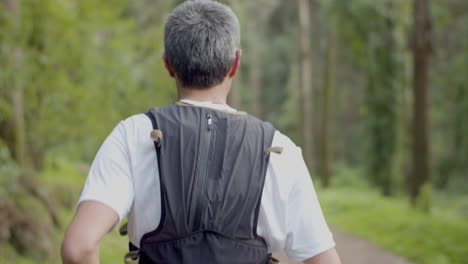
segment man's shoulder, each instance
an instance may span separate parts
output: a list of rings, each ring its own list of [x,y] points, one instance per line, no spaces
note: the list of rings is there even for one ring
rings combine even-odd
[[[148,112],[153,111],[158,111],[165,110],[176,107],[176,104],[168,104],[170,105],[158,106],[149,107],[146,111],[132,115],[121,121],[118,126],[121,126],[126,132],[131,131],[133,135],[134,134],[137,135],[139,131],[140,133],[142,130],[146,134],[147,130],[151,130],[152,126],[150,118],[145,114]]]
[[[122,125],[125,130],[131,130],[133,131],[142,129],[146,130],[151,128],[151,122],[149,118],[143,113],[139,113],[128,117],[121,121],[119,125]],[[272,143],[272,146],[278,146],[288,150],[297,149],[296,145],[291,138],[281,132],[268,122],[259,119],[254,117],[257,120],[263,123],[271,125],[275,131]],[[175,105],[166,105],[168,106],[154,107],[159,109],[163,108],[172,107]],[[149,108],[152,109],[154,108]]]
[[[297,148],[296,144],[286,135],[282,133],[278,130],[276,130],[274,136],[272,144],[272,146],[284,147],[282,148],[286,149],[292,149]]]
[[[149,119],[145,114],[146,113],[139,113],[128,117],[120,122],[124,124],[124,125],[128,127],[142,124],[145,124],[151,121]]]
[[[151,120],[144,114],[146,113],[139,113],[130,116],[120,121],[116,128],[128,137],[136,136],[137,137],[141,135],[141,133],[147,133],[149,132],[147,131],[152,129]]]
[[[128,117],[120,122],[129,125],[137,125],[146,124],[150,123],[150,119],[146,115],[146,113],[151,111],[165,109],[171,108],[177,106],[174,104],[168,104],[170,105],[158,106],[149,107],[146,111],[139,113],[133,115]]]

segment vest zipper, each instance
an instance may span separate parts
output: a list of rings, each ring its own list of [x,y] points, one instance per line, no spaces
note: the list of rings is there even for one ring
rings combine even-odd
[[[204,197],[206,181],[208,171],[209,153],[211,148],[213,131],[213,118],[211,114],[206,115],[207,128],[202,138],[203,141],[201,145],[199,164],[197,176],[198,176],[198,182],[196,190],[195,201],[194,222],[192,231],[197,231],[200,227],[204,201]]]

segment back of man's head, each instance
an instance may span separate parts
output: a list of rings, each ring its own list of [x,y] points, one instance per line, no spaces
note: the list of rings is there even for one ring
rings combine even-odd
[[[187,1],[175,8],[166,21],[164,38],[165,48],[165,55],[177,78],[183,87],[192,88],[209,88],[222,83],[224,79],[228,74],[236,58],[236,52],[240,46],[240,28],[238,19],[232,10],[227,6],[216,1],[204,0],[196,0],[194,1]]]

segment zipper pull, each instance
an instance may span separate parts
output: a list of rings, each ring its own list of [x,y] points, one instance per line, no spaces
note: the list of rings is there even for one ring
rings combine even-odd
[[[211,114],[207,114],[207,118],[208,130],[211,131],[213,122],[213,119]]]

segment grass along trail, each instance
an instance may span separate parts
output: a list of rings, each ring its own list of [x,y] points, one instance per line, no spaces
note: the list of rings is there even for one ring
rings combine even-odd
[[[343,264],[415,264],[410,262],[399,256],[397,256],[367,241],[354,236],[339,232],[333,232],[338,251],[340,255]],[[280,260],[280,264],[296,264],[293,262],[289,262],[286,253],[282,252],[274,255]]]

